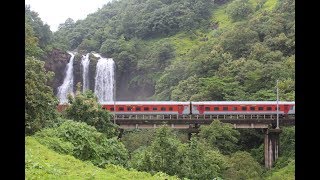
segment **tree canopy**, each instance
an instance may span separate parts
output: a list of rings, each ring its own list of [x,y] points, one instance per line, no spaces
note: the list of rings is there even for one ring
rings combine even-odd
[[[25,130],[26,134],[32,134],[37,131],[45,127],[53,126],[57,118],[56,105],[57,107],[58,101],[54,95],[51,87],[46,84],[48,80],[52,77],[53,73],[51,72],[47,72],[44,68],[44,62],[38,60],[33,57],[26,57],[25,64]]]

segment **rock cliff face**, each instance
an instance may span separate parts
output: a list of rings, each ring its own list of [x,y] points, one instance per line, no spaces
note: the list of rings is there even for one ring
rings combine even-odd
[[[71,56],[67,52],[59,50],[54,49],[54,50],[47,54],[45,64],[45,69],[54,72],[54,76],[52,80],[48,82],[48,85],[52,87],[55,95],[57,95],[58,91],[58,87],[62,85],[66,74],[66,68]],[[115,75],[116,81],[116,100],[146,100],[140,97],[146,97],[151,96],[150,92],[154,92],[154,89],[147,89],[146,87],[142,88],[135,85],[132,86],[136,88],[129,88],[130,81],[131,71],[127,69],[120,71],[116,69]],[[83,77],[83,68],[81,63],[82,59],[87,53],[85,52],[80,52],[75,55],[73,67],[74,83],[74,91],[76,91],[76,87],[78,83],[81,83],[81,89],[82,91]],[[88,72],[89,70],[89,89],[94,92],[95,83],[96,69],[97,63],[99,59],[90,53],[89,57],[90,61],[89,67]],[[144,94],[144,92],[149,92],[149,94]],[[116,58],[114,59],[116,64],[117,64]]]
[[[52,87],[55,95],[58,93],[58,88],[63,82],[64,78],[66,74],[66,67],[71,57],[67,52],[54,49],[54,50],[47,54],[45,63],[45,68],[46,70],[54,72],[54,76],[52,80],[48,82],[48,85]],[[80,81],[81,85],[81,89],[82,91],[83,75],[83,68],[81,62],[83,54],[84,55],[86,55],[86,53],[78,53],[75,55],[73,67],[74,83],[74,91],[76,90],[76,86]],[[90,90],[94,91],[95,81],[95,77],[96,65],[98,60],[99,59],[91,54],[89,56],[90,61],[89,68],[89,80]]]
[[[47,84],[53,88],[54,94],[57,94],[57,89],[63,82],[66,71],[66,66],[70,59],[71,55],[70,56],[67,52],[54,49],[46,55],[45,60],[45,68],[46,70],[54,72],[54,77]]]

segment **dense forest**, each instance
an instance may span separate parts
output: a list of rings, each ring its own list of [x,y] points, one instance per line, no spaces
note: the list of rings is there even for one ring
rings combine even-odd
[[[52,32],[49,26],[42,21],[37,12],[31,11],[29,5],[25,7],[25,119],[26,145],[26,177],[31,179],[59,177],[78,178],[86,177],[99,179],[106,176],[113,176],[113,179],[237,179],[294,179],[295,133],[294,127],[283,127],[280,139],[280,155],[273,168],[269,171],[263,167],[263,133],[259,130],[233,129],[231,125],[215,121],[209,126],[201,126],[199,134],[193,134],[190,142],[185,134],[164,126],[158,129],[126,131],[121,139],[117,139],[118,127],[110,122],[110,112],[101,109],[94,94],[90,91],[80,92],[81,84],[75,85],[77,90],[74,97],[69,97],[70,106],[62,113],[56,111],[57,101],[55,85],[61,82],[64,67],[69,60],[66,51],[70,50],[85,54],[93,51],[114,59],[116,66],[117,100],[176,100],[180,101],[259,100],[276,100],[275,85],[279,79],[280,100],[295,100],[295,1],[290,0],[118,0],[107,4],[97,11],[76,22],[70,18],[60,25],[58,31]]]

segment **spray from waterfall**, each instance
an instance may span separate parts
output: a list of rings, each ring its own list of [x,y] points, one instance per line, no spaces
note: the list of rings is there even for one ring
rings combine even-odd
[[[61,104],[66,103],[68,102],[67,97],[68,94],[72,94],[73,96],[73,78],[74,80],[73,73],[73,62],[75,55],[73,53],[69,52],[68,52],[71,56],[69,63],[67,65],[66,71],[66,75],[65,77],[62,85],[58,87],[58,93],[57,95]]]
[[[81,63],[83,68],[83,92],[87,90],[89,90],[89,64],[90,62],[89,57],[89,53],[87,53],[86,56],[83,56],[82,59]]]
[[[108,101],[113,101],[114,79],[114,70],[115,64],[112,58],[102,58],[100,55],[100,59],[98,61],[96,69],[95,86],[95,87],[94,91],[98,98],[99,103],[105,102]]]

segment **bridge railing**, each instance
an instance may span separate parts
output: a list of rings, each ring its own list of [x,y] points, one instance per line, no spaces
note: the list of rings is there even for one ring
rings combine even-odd
[[[139,115],[117,114],[116,119],[123,119],[129,120],[129,119],[156,120],[178,120],[176,119],[183,120],[199,120],[226,119],[233,119],[237,120],[246,119],[256,119],[275,120],[277,115],[273,114],[263,114],[259,115],[255,114],[237,115]],[[281,116],[278,118],[282,119],[294,119],[294,116],[291,115],[287,117]]]

